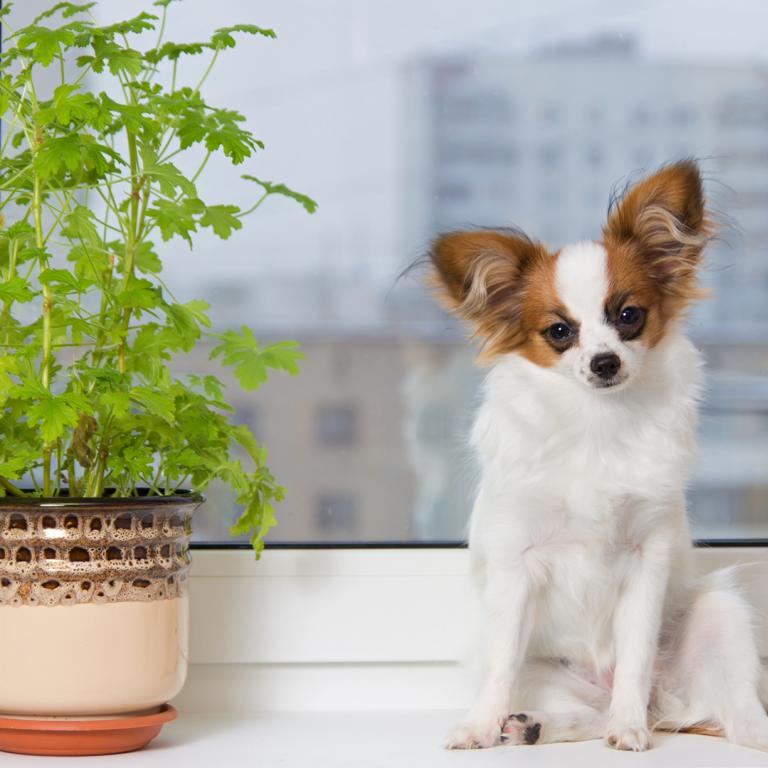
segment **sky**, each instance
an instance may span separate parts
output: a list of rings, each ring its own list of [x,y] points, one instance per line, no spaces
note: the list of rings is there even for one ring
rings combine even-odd
[[[534,3],[504,0],[261,0],[184,0],[170,5],[167,38],[176,41],[205,39],[213,27],[242,22],[275,28],[278,40],[244,37],[236,50],[224,52],[205,89],[211,102],[243,111],[257,136],[266,143],[266,151],[233,170],[224,162],[212,161],[198,187],[206,203],[238,203],[245,208],[254,198],[254,188],[238,179],[241,172],[283,182],[315,198],[321,207],[313,217],[289,201],[272,199],[226,243],[203,233],[193,253],[182,243],[171,243],[165,250],[178,285],[194,288],[202,282],[258,279],[270,275],[296,276],[330,271],[351,278],[386,283],[423,245],[404,241],[404,144],[409,128],[409,106],[403,98],[403,65],[424,56],[466,52],[518,56],[552,42],[582,39],[609,32],[636,38],[642,57],[700,60],[768,61],[768,4],[763,0],[651,0],[642,3],[619,0],[538,0]],[[127,3],[101,1],[98,14],[106,22],[125,15]],[[195,82],[202,62],[186,60],[181,80]],[[36,0],[23,0],[23,14],[49,4]],[[150,0],[133,0],[131,10],[153,10]]]

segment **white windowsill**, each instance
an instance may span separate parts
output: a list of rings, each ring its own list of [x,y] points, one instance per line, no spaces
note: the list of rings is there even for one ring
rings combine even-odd
[[[94,759],[94,765],[146,768],[233,766],[255,766],[271,768],[439,768],[443,766],[481,768],[488,767],[567,766],[571,768],[598,768],[630,765],[655,768],[736,768],[768,765],[768,754],[726,744],[720,739],[702,736],[657,734],[653,750],[640,755],[614,752],[598,741],[567,744],[503,747],[483,751],[449,752],[439,747],[446,727],[456,714],[443,711],[420,711],[416,712],[320,712],[268,713],[245,715],[187,715],[166,727],[150,748],[142,752]],[[35,758],[3,754],[2,764],[22,768],[48,768],[52,765],[72,765],[72,758]]]
[[[501,748],[463,753],[441,750],[442,738],[470,699],[470,687],[462,666],[468,628],[464,612],[469,588],[467,550],[270,550],[259,563],[246,551],[197,551],[192,569],[191,664],[187,686],[175,702],[181,714],[145,752],[97,759],[98,766],[254,766],[294,768],[429,768],[439,766],[548,766],[597,768],[630,763],[639,766],[768,766],[768,754],[729,745],[721,739],[688,735],[656,734],[654,750],[640,756],[617,753],[598,742]],[[768,548],[696,550],[697,563],[703,572],[734,564],[754,564],[741,572],[745,587],[760,616],[768,616]],[[41,768],[55,764],[55,759],[2,755],[1,764]],[[768,656],[768,631],[760,632],[761,650]]]

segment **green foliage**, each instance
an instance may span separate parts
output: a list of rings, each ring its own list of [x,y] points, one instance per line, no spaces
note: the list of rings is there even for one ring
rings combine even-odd
[[[8,128],[0,152],[0,483],[0,493],[53,496],[66,490],[74,496],[135,495],[142,487],[160,495],[188,487],[202,492],[215,479],[229,484],[243,510],[232,532],[247,535],[258,554],[284,492],[266,466],[266,453],[245,425],[235,423],[222,380],[213,375],[176,377],[169,366],[175,354],[192,352],[199,343],[211,343],[209,356],[229,368],[242,389],[253,391],[265,383],[269,370],[296,374],[301,356],[294,341],[260,345],[250,329],[212,333],[205,301],[177,302],[159,276],[162,271],[162,242],[178,236],[192,247],[198,231],[207,228],[224,241],[243,227],[243,219],[272,195],[288,196],[312,214],[315,202],[283,185],[243,176],[261,187],[253,205],[245,210],[226,202],[210,203],[201,199],[196,184],[213,152],[226,157],[233,166],[252,161],[265,145],[249,131],[240,111],[207,103],[201,90],[217,58],[243,35],[274,39],[273,30],[248,24],[216,29],[206,42],[164,42],[169,0],[156,0],[157,13],[143,13],[116,24],[98,27],[90,11],[95,3],[57,2],[26,27],[9,31],[0,54],[0,116]],[[201,79],[184,85],[182,67],[189,57],[209,57]],[[59,81],[49,98],[40,93],[40,70],[49,81],[58,69]],[[183,173],[185,153],[200,163],[194,174]],[[155,46],[142,52],[143,34],[155,32]],[[6,30],[11,6],[7,2],[0,11]],[[101,90],[87,88],[89,82],[101,83]]]
[[[285,185],[281,183],[275,183],[259,179],[251,175],[244,174],[241,178],[254,182],[260,186],[264,191],[263,199],[271,195],[280,195],[292,199],[301,204],[308,213],[314,213],[317,208],[317,203],[306,195],[296,192]]]
[[[242,387],[247,390],[255,389],[267,380],[267,369],[283,370],[295,375],[298,371],[297,361],[302,358],[295,342],[280,342],[261,348],[249,328],[243,325],[240,334],[231,330],[218,336],[221,343],[212,350],[211,359],[221,356],[225,365],[232,366],[235,374]]]

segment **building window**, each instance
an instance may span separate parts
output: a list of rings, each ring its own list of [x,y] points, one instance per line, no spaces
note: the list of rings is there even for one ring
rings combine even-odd
[[[586,148],[585,156],[587,164],[592,167],[597,167],[603,164],[605,158],[605,154],[603,148],[595,143]]]
[[[470,199],[471,193],[469,186],[464,184],[456,183],[442,183],[437,190],[437,197],[441,202],[448,203],[464,202]]]
[[[694,121],[695,115],[694,110],[690,107],[683,105],[676,105],[670,111],[670,120],[672,124],[678,127],[682,127],[690,125]]]
[[[315,428],[317,441],[320,445],[342,447],[355,445],[358,441],[358,435],[357,410],[352,404],[325,404],[318,407],[315,416]]]
[[[632,121],[635,127],[644,127],[650,125],[653,121],[653,114],[649,108],[641,105],[635,109],[632,117]]]
[[[260,440],[264,440],[262,414],[257,405],[248,403],[247,405],[238,405],[237,410],[237,421],[248,426],[255,436]]]
[[[351,493],[323,493],[317,497],[315,505],[315,526],[318,531],[325,534],[345,534],[354,533],[358,526],[358,505],[357,498]]]
[[[544,144],[539,149],[539,161],[544,168],[553,169],[561,163],[563,155],[563,148],[557,144]]]
[[[541,107],[538,111],[538,116],[541,122],[552,125],[558,124],[562,119],[563,113],[562,109],[558,104],[551,103]]]

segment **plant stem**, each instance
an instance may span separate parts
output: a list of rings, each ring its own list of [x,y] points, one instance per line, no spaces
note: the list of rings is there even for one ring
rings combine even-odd
[[[55,232],[64,215],[68,212],[70,203],[75,192],[75,187],[68,194],[66,198],[63,202],[55,220],[49,230],[43,241],[43,245],[46,245],[49,239]]]
[[[208,151],[205,156],[203,160],[195,173],[191,179],[191,183],[195,183],[200,175],[204,169],[211,155],[211,151]]]
[[[265,192],[257,201],[252,207],[248,209],[237,214],[238,218],[241,218],[255,211],[266,199],[270,194],[270,192]]]
[[[78,482],[76,478],[76,474],[74,457],[69,453],[67,463],[67,483],[70,496],[79,496],[78,487]]]
[[[52,360],[51,344],[52,340],[51,325],[51,318],[53,303],[53,298],[48,284],[43,284],[43,304],[42,308],[43,316],[41,369],[40,373],[42,386],[50,392]],[[33,199],[32,206],[34,222],[36,246],[41,250],[44,246],[44,240],[41,213],[41,181],[39,175],[33,170]],[[48,497],[51,493],[51,457],[52,449],[50,445],[43,444],[43,495]],[[39,129],[35,130],[35,153],[42,140]],[[47,266],[46,262],[41,256],[40,265],[41,271]]]
[[[6,344],[10,344],[10,331],[9,324],[12,299],[8,298],[4,302],[2,313],[0,316],[0,328],[6,330],[5,338]],[[16,267],[18,248],[18,240],[14,239],[11,243],[9,249],[9,262],[7,280],[9,283],[16,275]]]
[[[27,495],[11,483],[11,482],[4,478],[0,477],[0,485],[5,489],[7,493],[17,497],[23,497]]]
[[[127,288],[133,276],[134,269],[135,241],[137,233],[140,190],[142,185],[142,180],[138,176],[138,161],[135,136],[131,132],[127,132],[131,173],[132,180],[130,198],[130,218],[125,247],[125,260],[123,270],[123,288]],[[118,369],[121,374],[126,374],[125,354],[127,345],[127,337],[131,315],[131,307],[126,307],[123,313],[120,343],[118,354]]]
[[[207,68],[198,82],[194,90],[198,92],[208,77],[212,69],[215,64],[219,54],[220,49],[217,47]]]

